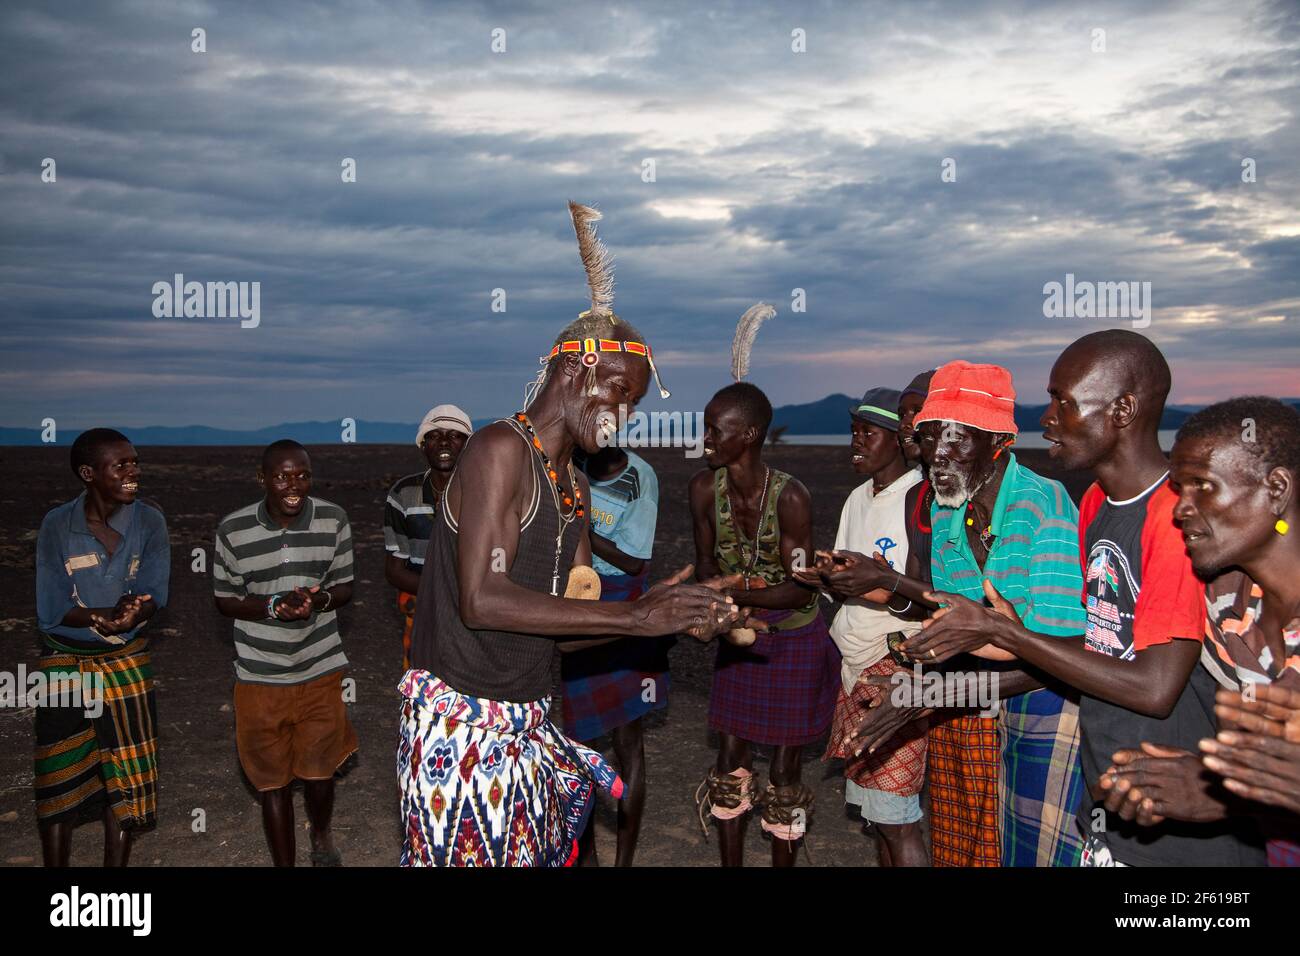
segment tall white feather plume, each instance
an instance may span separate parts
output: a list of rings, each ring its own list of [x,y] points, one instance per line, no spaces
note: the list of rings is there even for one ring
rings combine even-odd
[[[603,217],[596,209],[569,201],[569,208],[578,241],[580,255],[591,293],[591,311],[593,315],[608,317],[612,325],[615,321],[613,310],[614,287],[612,255],[597,237],[595,223]]]
[[[741,381],[748,374],[750,355],[760,326],[776,314],[776,309],[771,305],[760,302],[749,308],[742,316],[737,325],[732,347],[731,373],[735,381]]]

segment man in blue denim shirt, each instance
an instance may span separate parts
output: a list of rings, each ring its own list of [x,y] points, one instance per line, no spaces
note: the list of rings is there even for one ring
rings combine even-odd
[[[72,445],[72,469],[85,488],[80,496],[48,512],[38,535],[36,570],[38,622],[44,647],[38,664],[40,693],[35,703],[35,791],[45,865],[68,865],[73,827],[99,815],[105,828],[105,866],[126,865],[133,831],[153,824],[156,810],[156,717],[151,663],[142,629],[167,600],[170,552],[164,516],[154,503],[137,499],[140,469],[136,451],[124,435],[111,429],[95,428],[81,434]],[[48,693],[50,687],[65,688],[61,694]]]

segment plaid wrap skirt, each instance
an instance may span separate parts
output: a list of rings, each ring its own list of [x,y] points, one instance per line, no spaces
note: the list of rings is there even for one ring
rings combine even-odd
[[[840,683],[840,657],[819,609],[813,619],[803,627],[757,634],[756,643],[744,648],[719,640],[711,692],[708,723],[710,730],[733,735],[752,743],[782,746],[806,745],[819,740],[831,724]],[[759,619],[776,626],[795,611],[760,611]]]
[[[969,712],[940,711],[932,715],[928,738],[928,763],[932,865],[936,867],[997,867],[1001,865],[999,782],[1001,758],[1001,747],[998,718],[985,718]]]
[[[35,798],[37,817],[43,822],[84,822],[100,815],[106,802],[122,829],[143,829],[156,823],[158,777],[156,711],[151,660],[146,639],[137,638],[118,649],[92,654],[71,653],[55,650],[42,656],[38,664],[48,687],[75,684],[80,688],[93,688],[91,695],[49,697],[35,707]]]
[[[853,757],[844,744],[865,718],[870,703],[888,693],[890,688],[881,688],[867,682],[870,677],[889,676],[904,669],[887,656],[863,670],[850,695],[840,689],[827,749],[823,759],[841,758],[845,760],[845,776],[860,787],[906,797],[920,794],[925,779],[928,718],[921,718],[906,726],[874,752]]]
[[[607,644],[561,655],[562,698],[561,703],[562,722],[567,734],[578,741],[590,741],[667,705],[671,679],[668,670],[668,652],[676,639],[672,637],[626,638]],[[647,589],[647,574],[637,576],[621,575],[616,576],[600,575],[602,587],[601,601],[629,601],[639,598]]]

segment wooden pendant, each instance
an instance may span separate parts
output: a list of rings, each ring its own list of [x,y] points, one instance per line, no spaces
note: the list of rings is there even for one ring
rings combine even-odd
[[[564,594],[564,598],[584,600],[599,600],[601,593],[601,582],[598,574],[589,566],[576,565],[571,568]]]

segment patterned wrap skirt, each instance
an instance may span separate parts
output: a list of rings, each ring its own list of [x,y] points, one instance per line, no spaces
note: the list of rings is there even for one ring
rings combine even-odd
[[[657,638],[626,638],[603,645],[561,655],[562,698],[561,707],[564,731],[577,741],[592,741],[651,712],[667,707],[670,682],[667,653],[675,641],[673,637]],[[603,601],[629,601],[638,599],[647,589],[647,574],[637,575],[600,575]]]
[[[831,733],[824,759],[845,759],[845,777],[862,788],[905,797],[917,796],[921,791],[925,779],[928,718],[921,718],[907,725],[873,753],[864,752],[857,758],[843,745],[865,718],[872,702],[887,695],[891,689],[878,687],[867,682],[872,677],[881,676],[888,677],[903,669],[888,656],[864,669],[850,695],[840,689]]]
[[[715,664],[708,718],[709,728],[753,743],[783,746],[805,745],[818,741],[830,726],[840,685],[840,656],[819,609],[809,623],[793,629],[759,633],[754,644],[741,648],[720,639]],[[776,626],[797,612],[762,610],[757,616],[763,621]]]
[[[1078,753],[1080,738],[1077,703],[1043,687],[1003,701],[1001,718],[1002,768],[999,793],[1002,805],[1002,866],[1057,867],[1078,867],[1084,840],[1077,827],[1077,811],[1085,789]]]
[[[587,825],[597,786],[620,798],[625,785],[601,755],[564,737],[549,719],[550,698],[523,703],[503,702],[461,695],[428,671],[411,669],[403,677],[397,769],[405,834],[400,861],[402,866],[567,866],[577,858],[577,839]]]
[[[53,694],[35,707],[35,800],[38,819],[49,823],[65,822],[82,823],[101,815],[106,804],[122,829],[145,829],[156,822],[158,776],[156,710],[151,660],[145,638],[135,638],[120,648],[94,654],[66,652],[50,647],[37,663],[48,687],[77,685],[92,692],[63,699]]]
[[[1002,860],[1000,829],[1001,809],[999,791],[1001,748],[998,717],[986,718],[969,712],[940,710],[931,716],[928,740],[928,763],[932,865],[936,867],[999,867]]]

